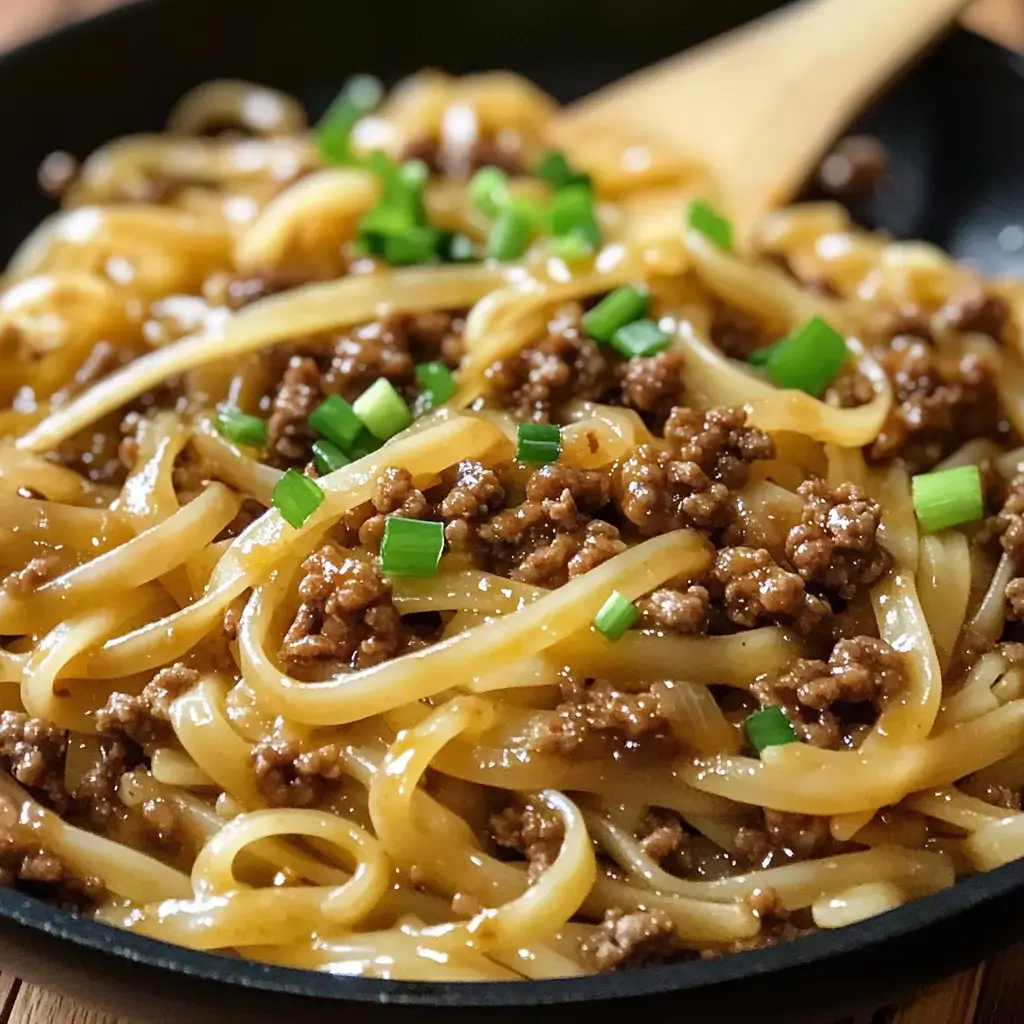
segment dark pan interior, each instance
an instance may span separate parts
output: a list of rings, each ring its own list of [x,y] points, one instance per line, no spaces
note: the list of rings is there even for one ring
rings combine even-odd
[[[136,7],[79,26],[0,59],[0,120],[6,144],[0,167],[0,250],[5,257],[51,207],[35,193],[34,172],[44,154],[58,147],[82,156],[117,134],[159,129],[172,103],[190,86],[213,77],[241,76],[288,89],[318,114],[348,72],[370,69],[390,79],[426,64],[460,72],[505,66],[523,72],[565,100],[777,6],[768,0],[629,0],[524,0],[500,7],[475,0],[448,0],[438,5],[406,0],[361,5],[320,0],[147,0]],[[1023,934],[1024,864],[1013,864],[871,921],[784,946],[715,960],[590,979],[539,983],[450,985],[392,983],[309,974],[181,950],[72,917],[7,890],[0,891],[0,960],[14,971],[140,1021],[213,1022],[335,1018],[349,1004],[374,1004],[373,1021],[477,1020],[521,1021],[524,1006],[539,1024],[562,1019],[564,1002],[603,1002],[638,1013],[669,1010],[687,1019],[792,1024],[805,1020],[831,1021],[957,969]],[[866,114],[861,126],[880,135],[893,153],[893,174],[881,193],[856,213],[867,225],[937,242],[986,271],[1024,271],[1024,233],[1012,229],[1024,223],[1024,61],[982,40],[958,33]]]

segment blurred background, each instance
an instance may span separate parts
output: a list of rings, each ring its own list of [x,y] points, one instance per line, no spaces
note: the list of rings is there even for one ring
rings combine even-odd
[[[113,7],[123,5],[133,0],[0,0],[0,49],[6,49],[69,20],[80,18]],[[964,18],[964,24],[1016,49],[1024,50],[1024,0],[974,0]],[[212,5],[218,0],[209,0]],[[674,0],[664,0],[668,4]]]

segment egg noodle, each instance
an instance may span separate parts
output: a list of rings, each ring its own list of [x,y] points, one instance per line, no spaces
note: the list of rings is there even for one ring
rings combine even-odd
[[[1020,285],[980,279],[933,247],[855,230],[841,205],[817,201],[772,213],[750,244],[724,245],[682,213],[692,199],[715,205],[715,187],[699,167],[614,130],[569,147],[568,164],[591,174],[600,244],[570,257],[541,228],[510,258],[391,266],[354,248],[386,185],[362,155],[378,150],[397,160],[462,133],[532,164],[558,140],[550,99],[507,72],[457,79],[427,72],[402,83],[352,130],[353,160],[327,161],[296,100],[244,82],[211,82],[181,100],[162,134],[121,139],[91,155],[63,185],[62,208],[19,247],[0,282],[0,755],[6,880],[122,928],[184,946],[313,970],[413,980],[543,979],[750,948],[877,914],[1024,855],[1024,681],[1006,592],[1018,575],[1009,536],[981,518],[926,532],[914,512],[912,474],[980,466],[988,513],[1010,517],[1024,418]],[[279,508],[282,480],[311,461],[305,420],[279,435],[284,368],[334,359],[397,384],[417,414],[411,425],[343,465],[306,470],[321,495],[296,526]],[[563,321],[581,342],[580,312],[623,285],[647,293],[672,379],[658,402],[629,401],[630,362],[602,349],[622,389],[590,389],[584,357],[552,362],[528,354]],[[855,587],[787,561],[787,538],[806,512],[806,480],[856,488],[879,565]],[[817,316],[846,339],[849,402],[839,379],[819,395],[783,385],[720,341],[723,309],[771,340],[792,337]],[[683,464],[713,477],[701,455],[671,449],[671,409],[740,410],[729,435],[764,439],[740,477],[703,488],[727,507],[710,527],[691,508]],[[459,339],[450,398],[417,405],[411,363],[389,370],[387,326],[435,313]],[[422,187],[426,222],[482,252],[492,228],[456,152]],[[436,575],[388,573],[369,522],[379,514],[446,523],[446,548]],[[832,651],[845,641],[874,647],[862,696],[783,689],[787,671],[845,680]],[[561,424],[559,461],[543,470],[517,463],[517,424],[542,385],[553,398],[524,416]],[[455,542],[454,525],[514,512],[526,489],[519,531],[498,536],[504,561]],[[935,376],[940,361],[990,375],[989,428],[963,425],[970,381]],[[502,483],[460,520],[441,499],[466,472]],[[645,614],[616,640],[594,625],[614,592]],[[554,188],[542,175],[512,174],[509,202],[543,210]],[[269,443],[251,445],[222,427],[225,408],[272,422]],[[614,546],[592,564],[527,571],[564,543],[575,558],[603,539]],[[763,551],[744,607],[723,553]],[[946,400],[927,452],[883,443],[898,420],[908,438]],[[756,743],[748,718],[774,708],[797,742]],[[1004,311],[998,329],[983,330],[953,315],[964,295]],[[699,624],[651,618],[656,594],[702,606]],[[815,625],[769,603],[783,576],[818,617]],[[634,514],[648,487],[676,497],[656,530]],[[410,505],[386,507],[380,489],[399,469]],[[541,518],[542,543],[526,543],[525,508]],[[559,469],[572,493],[534,494]],[[830,497],[824,537],[851,508]],[[356,399],[352,373],[323,392]],[[913,314],[920,325],[895,332],[880,323]],[[356,582],[378,588],[352,611]],[[579,488],[606,488],[588,510]],[[523,371],[512,391],[501,380],[509,366]],[[651,476],[630,475],[641,450]],[[48,856],[58,874],[31,868]]]

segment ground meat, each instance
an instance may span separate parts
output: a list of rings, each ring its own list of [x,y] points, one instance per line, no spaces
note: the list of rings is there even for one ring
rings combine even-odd
[[[682,378],[683,358],[679,352],[667,351],[648,357],[634,357],[615,367],[620,393],[618,397],[622,405],[650,415],[657,420],[664,419],[679,400],[683,385]]]
[[[842,598],[849,599],[859,590],[876,582],[892,565],[891,555],[880,543],[878,535],[882,512],[881,506],[857,485],[848,482],[831,489],[821,479],[810,479],[798,486],[798,493],[804,502],[800,523],[789,531],[786,541],[786,554],[793,567],[805,581],[817,583],[834,591]]]
[[[17,811],[13,806],[5,805],[0,822],[0,885],[12,887],[67,910],[83,912],[92,908],[105,898],[106,890],[101,880],[92,876],[79,876],[67,863],[37,842],[38,836],[28,834],[26,829],[17,823]]]
[[[830,616],[831,609],[827,601],[807,591],[804,581],[799,575],[781,567],[766,549],[739,546],[719,549],[713,569],[712,593],[722,601],[726,615],[733,624],[746,628],[772,623],[794,626],[801,633],[810,634]]]
[[[989,521],[993,533],[999,536],[1004,551],[1011,557],[1018,568],[1024,569],[1024,473],[1014,477],[1008,487],[1004,503],[999,513]]]
[[[873,312],[869,324],[869,333],[885,343],[890,342],[900,335],[927,341],[934,341],[930,318],[926,312],[913,303],[901,303],[895,307],[887,306]]]
[[[1008,583],[1005,590],[1005,596],[1008,606],[1008,612],[1010,617],[1018,621],[1024,621],[1024,577],[1017,577]]]
[[[164,742],[170,738],[173,732],[170,725],[170,705],[198,681],[198,673],[179,662],[157,672],[138,696],[117,692],[111,694],[105,707],[95,712],[96,728],[99,733],[109,736],[125,735],[139,744]]]
[[[369,667],[421,646],[427,641],[405,625],[390,599],[390,589],[373,564],[341,556],[332,546],[325,546],[304,561],[297,593],[302,601],[283,641],[279,656],[292,667],[325,659],[343,662],[353,668]]]
[[[276,736],[256,744],[252,749],[251,755],[257,788],[270,807],[310,807],[318,805],[323,799],[327,782],[336,781],[341,777],[341,750],[333,743],[303,753],[298,743]]]
[[[439,139],[427,136],[412,140],[402,151],[402,160],[418,159],[426,163],[432,173],[454,180],[466,180],[478,169],[488,166],[496,166],[512,175],[524,174],[527,170],[520,136],[515,132],[478,135],[468,139],[450,136]]]
[[[742,486],[748,478],[750,461],[774,457],[774,447],[768,434],[746,426],[746,414],[742,409],[716,408],[702,414],[686,407],[675,407],[665,425],[666,448],[649,445],[638,445],[620,465],[615,494],[624,515],[646,537],[685,527],[696,528],[711,532],[723,530],[732,521],[735,512],[730,489]]]
[[[528,802],[511,806],[490,818],[490,832],[495,843],[500,847],[515,851],[525,857],[529,863],[528,875],[532,881],[551,866],[559,854],[564,837],[564,825],[560,816],[541,805]]]
[[[4,767],[17,781],[44,796],[49,805],[61,812],[68,806],[68,795],[65,787],[64,768],[67,745],[67,732],[52,723],[18,712],[5,710],[0,715],[0,758]]]
[[[884,641],[868,636],[839,640],[827,661],[798,659],[778,677],[762,677],[753,684],[751,690],[763,706],[781,706],[803,740],[816,746],[834,749],[853,744],[856,726],[864,725],[863,706],[876,713],[907,685],[904,657]]]
[[[762,819],[758,825],[745,825],[738,829],[735,839],[736,851],[754,868],[768,868],[778,866],[784,863],[826,856],[835,853],[838,844],[831,837],[829,817],[783,812],[765,808],[759,812]]]
[[[558,312],[548,325],[546,335],[535,344],[527,347],[506,359],[495,362],[487,371],[496,399],[502,407],[510,410],[519,419],[546,422],[551,419],[553,411],[571,398],[596,400],[609,389],[613,379],[611,366],[597,343],[583,335],[580,325],[581,310],[579,306],[571,306]]]
[[[715,303],[710,331],[711,340],[727,356],[745,362],[752,352],[768,344],[770,340],[758,321],[741,309],[722,303]]]
[[[619,539],[617,529],[608,523],[590,520],[590,515],[608,503],[611,491],[607,473],[579,469],[556,463],[537,468],[526,480],[526,499],[517,506],[501,511],[475,528],[472,541],[485,551],[485,565],[492,571],[530,584],[556,587],[621,551],[626,547]]]
[[[826,393],[826,401],[833,397],[842,408],[853,408],[865,405],[872,401],[875,394],[874,387],[870,379],[862,373],[853,365],[847,364],[833,381]]]
[[[809,908],[793,911],[786,911],[774,889],[767,888],[755,890],[747,901],[750,908],[761,923],[761,929],[755,937],[733,941],[724,947],[712,948],[701,951],[701,957],[706,959],[716,957],[724,953],[734,953],[769,947],[811,934],[816,930]]]
[[[99,828],[104,827],[123,806],[118,796],[118,788],[121,778],[129,767],[131,759],[128,747],[119,737],[105,737],[101,742],[99,758],[85,774],[73,792],[76,808],[85,814],[91,824]]]
[[[872,460],[884,462],[900,456],[912,474],[928,470],[968,439],[979,437],[1000,438],[1007,428],[1000,418],[993,364],[975,352],[956,357],[941,356],[927,341],[899,335],[877,355],[892,383],[895,399],[893,408],[867,453]]]
[[[26,595],[32,593],[59,574],[60,560],[56,554],[47,554],[32,558],[23,569],[12,572],[5,578],[0,586],[11,594],[18,595]]]
[[[686,867],[690,865],[692,860],[689,848],[689,840],[680,817],[677,812],[651,808],[645,817],[640,840],[640,844],[644,853],[660,864],[670,859],[676,864]]]
[[[537,750],[552,752],[564,757],[584,759],[601,757],[636,746],[640,738],[648,738],[667,748],[673,744],[671,733],[656,696],[649,691],[633,693],[620,690],[606,680],[596,680],[580,685],[570,685],[566,700],[559,704],[554,718],[536,741]]]
[[[1015,811],[1020,811],[1022,807],[1021,790],[1010,786],[987,783],[980,780],[974,775],[969,775],[957,783],[957,788],[966,795],[975,797],[993,805]]]
[[[580,941],[579,950],[585,961],[597,971],[605,971],[646,967],[678,960],[685,954],[681,949],[672,919],[664,911],[641,911],[626,913],[618,908],[606,911],[604,922]]]
[[[376,514],[367,519],[359,528],[359,539],[361,544],[374,550],[379,550],[388,515],[412,519],[428,519],[428,503],[422,492],[415,488],[411,473],[407,469],[388,467],[377,480],[371,501]]]
[[[211,306],[237,310],[268,296],[277,294],[310,283],[318,278],[305,269],[300,270],[281,266],[263,271],[255,275],[242,275],[225,272],[214,274],[203,284],[203,296]]]
[[[977,333],[986,335],[997,341],[1006,341],[1011,319],[1009,305],[1001,296],[987,293],[979,287],[953,297],[943,306],[941,310],[950,326],[961,332]]]
[[[698,634],[706,631],[710,596],[707,588],[697,585],[691,585],[684,591],[667,588],[658,589],[637,603],[643,625],[647,628],[672,631],[687,634]]]
[[[310,446],[316,436],[308,424],[308,417],[324,399],[320,372],[315,361],[310,357],[293,356],[290,360],[272,404],[268,427],[268,439],[267,450],[271,464],[285,466],[308,459]]]
[[[860,135],[844,137],[823,160],[818,170],[817,179],[820,187],[826,194],[840,198],[854,198],[867,195],[874,191],[885,178],[888,162],[888,152],[879,140],[871,136]]]

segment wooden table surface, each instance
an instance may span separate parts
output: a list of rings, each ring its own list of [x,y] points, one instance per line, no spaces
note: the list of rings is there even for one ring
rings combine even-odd
[[[983,965],[929,988],[904,1004],[878,1015],[870,1024],[1022,1024],[1024,1020],[1024,943],[996,956]],[[0,973],[0,1024],[121,1024],[116,1019],[9,976]],[[115,6],[128,0],[0,0],[0,50],[55,27],[63,22]],[[975,0],[963,19],[970,28],[1024,51],[1024,0]]]

